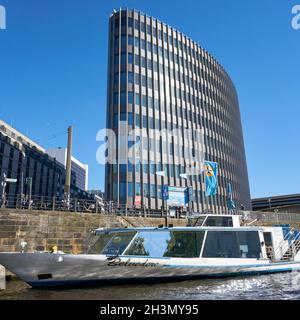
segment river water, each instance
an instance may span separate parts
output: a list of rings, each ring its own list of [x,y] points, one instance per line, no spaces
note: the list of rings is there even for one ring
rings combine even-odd
[[[266,300],[281,299],[285,300],[289,299],[300,300],[300,273],[288,273],[232,278],[197,280],[170,283],[147,285],[138,285],[106,286],[95,288],[74,289],[62,290],[33,290],[28,285],[21,281],[15,279],[7,282],[7,286],[6,290],[0,290],[0,299],[22,299],[26,300],[45,299],[49,300],[53,299],[58,300],[70,299],[81,300],[110,300],[117,299],[132,300],[149,299],[162,300],[166,299],[171,300],[187,300],[191,299],[198,300],[245,300],[249,299],[254,300]]]

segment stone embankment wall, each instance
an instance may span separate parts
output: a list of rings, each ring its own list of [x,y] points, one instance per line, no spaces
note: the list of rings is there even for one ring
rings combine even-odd
[[[113,227],[142,227],[149,226],[154,227],[165,224],[165,218],[128,217],[114,216],[96,214],[47,211],[32,211],[24,210],[0,209],[0,252],[20,252],[21,248],[20,244],[23,241],[27,242],[26,252],[43,251],[47,251],[51,250],[53,246],[57,246],[59,250],[69,253],[77,254],[85,251],[87,247],[89,236],[92,230],[100,227],[104,228]],[[289,224],[300,230],[300,217],[298,221],[284,220],[265,221],[261,220],[255,222],[252,226],[256,225],[267,226],[279,224]],[[169,218],[167,223],[176,226],[186,226],[186,219],[173,219]]]
[[[4,209],[0,209],[0,252],[20,252],[21,248],[20,244],[23,241],[27,242],[26,252],[43,251],[47,251],[51,250],[53,246],[57,246],[59,250],[69,253],[77,254],[86,251],[89,235],[93,229],[101,227],[105,228],[110,227],[130,227],[157,226],[165,223],[165,219],[156,218],[134,217],[126,217],[81,213],[56,212],[52,211],[35,211]],[[185,226],[187,222],[183,219],[169,219],[167,223],[171,223],[175,226]]]

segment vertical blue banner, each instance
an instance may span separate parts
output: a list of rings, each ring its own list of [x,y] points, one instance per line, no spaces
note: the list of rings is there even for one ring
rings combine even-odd
[[[206,161],[205,163],[204,170],[205,178],[206,192],[206,196],[214,196],[217,194],[218,180],[217,178],[218,174],[218,163],[209,161]]]
[[[232,192],[232,188],[231,183],[228,183],[227,188],[227,205],[229,210],[233,210],[236,209],[235,203],[233,199]]]
[[[167,185],[163,185],[162,192],[162,196],[163,200],[168,200],[169,198],[169,186]]]

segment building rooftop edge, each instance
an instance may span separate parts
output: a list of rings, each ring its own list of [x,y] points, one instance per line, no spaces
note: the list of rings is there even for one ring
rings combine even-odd
[[[287,195],[281,195],[273,196],[269,196],[258,198],[252,198],[251,201],[258,201],[262,200],[275,199],[291,197],[300,197],[300,194],[289,194]]]
[[[22,139],[26,144],[26,142],[32,146],[36,147],[36,148],[44,153],[46,153],[46,150],[41,146],[16,129],[11,126],[4,121],[0,119],[0,126],[4,126],[6,128],[12,133],[17,136],[16,137],[16,138],[14,137],[8,133],[1,131],[3,134],[8,136],[12,139],[16,140],[18,143],[22,143],[22,141],[19,141],[17,138],[18,137]]]
[[[82,168],[86,170],[88,169],[88,164],[83,163],[76,158],[72,155],[72,158],[71,156],[72,161]],[[52,155],[51,155],[51,151],[59,150],[63,150],[63,151],[67,152],[67,148],[50,148],[45,151],[45,152],[51,156],[52,157],[54,156]],[[64,166],[66,165],[62,163]]]
[[[172,29],[172,30],[177,32],[191,41],[206,53],[209,55],[222,70],[232,83],[235,89],[236,89],[234,83],[232,79],[222,64],[207,50],[203,47],[196,41],[192,39],[192,38],[176,28],[160,20],[159,19],[149,15],[146,13],[140,10],[134,8],[128,9],[130,8],[119,8],[117,9],[113,9],[113,11],[110,15],[110,19],[112,17],[116,14],[123,11],[129,11],[136,12],[140,14],[144,15],[149,18],[155,19],[156,20],[163,25]]]

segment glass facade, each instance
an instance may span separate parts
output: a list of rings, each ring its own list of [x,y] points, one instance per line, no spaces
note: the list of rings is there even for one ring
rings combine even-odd
[[[206,210],[216,213],[226,212],[226,191],[227,183],[232,183],[233,197],[238,207],[251,208],[247,169],[238,99],[234,85],[224,69],[211,55],[192,40],[178,31],[154,18],[134,10],[121,10],[111,15],[109,26],[109,49],[107,127],[114,130],[118,138],[120,134],[119,121],[127,121],[128,128],[133,129],[140,128],[146,130],[148,138],[140,137],[139,148],[135,155],[136,163],[132,166],[121,164],[121,153],[119,148],[117,154],[117,164],[106,164],[106,198],[117,202],[122,205],[133,206],[135,195],[141,195],[142,203],[146,208],[159,210],[162,206],[161,191],[162,183],[179,187],[192,186],[194,191],[193,210],[199,212]],[[192,176],[188,182],[179,175],[185,172],[195,156],[200,150],[204,150],[206,160],[218,162],[220,168],[218,193],[216,197],[206,197],[203,175]],[[190,129],[194,132],[202,130],[204,137],[204,146],[200,143],[195,135],[187,136],[185,129]],[[177,135],[156,135],[157,130],[177,131]],[[168,173],[164,180],[154,173],[163,169]]]

